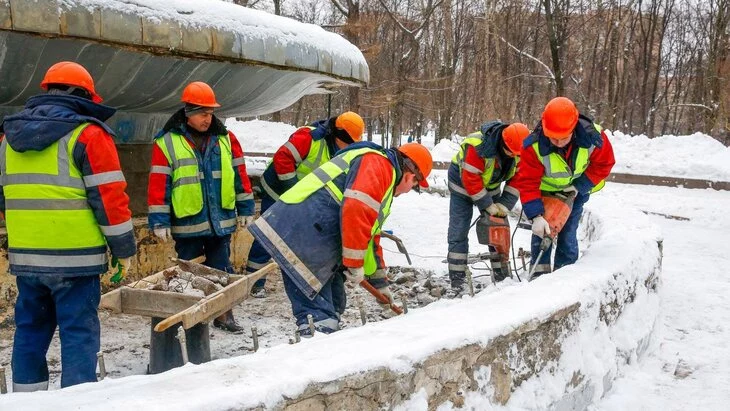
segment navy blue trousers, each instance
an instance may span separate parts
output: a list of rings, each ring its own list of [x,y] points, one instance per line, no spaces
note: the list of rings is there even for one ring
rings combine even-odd
[[[319,293],[311,300],[302,292],[286,273],[282,272],[284,287],[287,295],[292,305],[292,310],[297,324],[301,330],[305,329],[308,323],[307,315],[312,314],[315,326],[319,331],[329,333],[337,330],[340,316],[346,309],[345,276],[340,272],[333,275],[323,286]]]
[[[579,248],[577,236],[577,231],[584,206],[590,196],[589,194],[580,194],[574,200],[573,207],[567,221],[562,230],[558,234],[554,243],[555,249],[554,269],[556,270],[564,266],[572,264],[577,261],[579,254]],[[533,278],[551,272],[550,259],[553,246],[551,246],[543,255],[538,263]],[[538,254],[541,241],[540,237],[533,235],[531,239],[531,265],[534,264]]]
[[[465,278],[465,272],[467,268],[468,253],[469,249],[468,236],[470,226],[472,222],[474,204],[471,199],[451,190],[450,197],[448,237],[448,253],[447,255],[449,274],[452,286],[458,287],[463,285]]]
[[[19,391],[35,390],[49,381],[49,377],[46,354],[57,326],[60,334],[62,364],[61,387],[96,381],[97,354],[100,349],[100,324],[98,316],[98,307],[100,299],[100,280],[98,275],[77,277],[58,277],[50,275],[17,277],[18,296],[15,308],[15,321],[16,327],[12,357],[13,386]]]
[[[220,270],[233,273],[233,269],[230,260],[230,235],[224,236],[207,236],[184,238],[179,238],[175,240],[175,249],[179,258],[187,260],[193,259],[202,255],[206,257],[204,265]]]
[[[247,260],[246,271],[250,273],[254,272],[265,266],[271,259],[270,255],[258,240],[254,240],[249,252]],[[261,197],[261,214],[267,211],[275,202],[271,197],[263,193]],[[256,288],[264,288],[266,281],[266,277],[260,278],[262,279],[257,280],[253,287]]]

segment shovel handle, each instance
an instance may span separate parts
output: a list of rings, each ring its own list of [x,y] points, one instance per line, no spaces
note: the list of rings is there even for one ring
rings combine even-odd
[[[399,315],[403,313],[403,310],[398,306],[394,304],[384,295],[369,283],[365,280],[359,283],[361,286],[374,296],[375,296],[378,301],[383,304],[388,304],[392,311]]]

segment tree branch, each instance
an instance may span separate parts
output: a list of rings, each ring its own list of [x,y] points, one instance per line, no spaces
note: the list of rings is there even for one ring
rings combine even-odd
[[[331,0],[332,4],[346,17],[349,15],[349,10],[339,1],[341,0]]]
[[[554,74],[550,68],[546,64],[536,57],[524,51],[517,48],[504,38],[496,33],[491,32],[489,33],[497,37],[506,44],[512,49],[521,55],[526,57],[536,62],[543,67],[548,74],[549,78],[554,82],[556,79]]]

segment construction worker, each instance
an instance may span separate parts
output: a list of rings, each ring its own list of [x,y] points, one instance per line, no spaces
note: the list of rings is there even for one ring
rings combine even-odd
[[[187,85],[183,91],[181,100],[185,104],[168,121],[157,135],[153,146],[152,161],[148,190],[149,225],[155,236],[163,240],[175,239],[175,249],[179,258],[190,260],[204,254],[206,266],[233,273],[230,259],[230,239],[237,226],[245,227],[254,220],[254,200],[241,146],[237,139],[214,114],[214,109],[220,106],[212,89],[207,83],[196,81]],[[234,332],[243,331],[229,311],[213,321],[215,327]]]
[[[510,180],[515,174],[523,141],[529,134],[527,126],[521,123],[506,124],[498,121],[493,121],[482,125],[481,131],[470,134],[462,143],[460,150],[454,157],[448,171],[448,185],[450,193],[450,207],[448,237],[448,252],[447,259],[452,290],[457,294],[463,290],[468,253],[468,237],[474,206],[484,215],[505,217],[517,202],[519,194],[515,188],[510,185]],[[501,281],[506,277],[507,271],[493,268],[495,281]],[[502,191],[501,184],[507,182]],[[491,252],[495,250],[490,246]]]
[[[428,150],[420,144],[408,143],[396,149],[385,149],[374,143],[360,142],[343,149],[332,159],[302,179],[263,214],[249,229],[257,240],[269,251],[282,270],[284,284],[301,335],[310,337],[307,316],[311,314],[317,331],[329,333],[339,330],[339,317],[344,311],[346,303],[344,287],[345,278],[357,285],[365,278],[377,289],[392,300],[380,245],[380,233],[394,197],[418,187],[428,187],[426,180],[432,168],[432,159]]]
[[[513,184],[519,191],[525,215],[532,220],[531,265],[535,265],[542,237],[547,235],[556,236],[555,269],[574,263],[578,257],[577,229],[584,205],[592,193],[601,189],[615,162],[612,146],[601,126],[579,112],[576,106],[569,98],[557,97],[548,102],[542,114],[541,121],[525,142],[517,174]],[[549,225],[543,216],[545,211],[542,198],[542,193],[563,193],[575,195],[571,213],[560,233],[552,233]],[[537,264],[533,278],[551,272],[550,257],[551,249],[548,249]]]
[[[361,141],[364,128],[363,119],[357,114],[353,112],[345,112],[336,117],[315,122],[308,126],[299,128],[290,136],[288,141],[277,150],[272,161],[264,172],[261,180],[261,214],[267,211],[281,195],[314,170],[331,159],[337,151],[343,149],[352,143]],[[264,247],[258,241],[254,241],[248,255],[246,271],[250,273],[256,271],[266,265],[270,261],[271,257]],[[265,297],[265,277],[256,282],[252,288],[251,295],[260,298]]]
[[[76,63],[64,61],[49,67],[40,85],[46,93],[29,98],[22,112],[5,117],[0,129],[4,134],[0,148],[0,207],[7,223],[9,272],[16,276],[18,294],[15,309],[15,332],[12,359],[13,392],[26,392],[48,389],[49,377],[46,354],[56,328],[60,331],[62,363],[61,388],[96,380],[97,353],[100,349],[100,325],[97,311],[100,300],[100,275],[108,271],[107,248],[113,257],[114,282],[121,281],[136,251],[136,244],[126,188],[111,130],[104,122],[115,113],[115,109],[100,104],[102,100],[95,90],[93,79],[84,67]]]

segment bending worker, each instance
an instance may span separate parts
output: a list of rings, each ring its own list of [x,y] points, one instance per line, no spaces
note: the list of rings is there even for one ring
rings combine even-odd
[[[426,180],[432,169],[431,153],[423,146],[416,143],[408,143],[396,149],[385,149],[373,143],[361,142],[352,145],[302,179],[252,225],[249,229],[257,240],[269,251],[282,270],[284,283],[301,336],[311,336],[307,323],[307,315],[312,315],[316,330],[327,333],[339,330],[339,317],[346,307],[343,278],[358,284],[365,278],[392,301],[379,240],[381,229],[390,212],[392,198],[419,186],[428,187]]]
[[[577,231],[584,204],[588,201],[590,194],[602,188],[615,162],[612,146],[603,129],[589,118],[579,113],[578,109],[570,99],[563,97],[557,97],[548,102],[543,112],[541,121],[525,142],[518,171],[513,184],[519,191],[525,215],[532,220],[532,228],[533,234],[531,244],[532,258],[531,265],[535,265],[542,237],[548,235],[556,236],[555,269],[575,263],[579,254]],[[543,216],[545,212],[541,192],[574,194],[573,206],[567,221],[559,233],[551,233],[549,225]],[[552,271],[550,263],[551,249],[547,249],[537,264],[533,278]]]
[[[450,206],[448,236],[448,267],[452,290],[458,294],[463,290],[468,253],[468,234],[475,205],[481,213],[504,218],[517,202],[519,193],[510,183],[511,179],[515,174],[524,139],[530,134],[527,126],[521,123],[506,124],[498,121],[493,121],[483,125],[480,132],[472,133],[462,142],[460,150],[454,157],[448,171],[448,185],[450,193]],[[500,270],[494,277],[496,281],[502,281],[508,274]],[[501,186],[504,181],[508,181],[502,191]]]
[[[331,159],[337,151],[346,147],[352,143],[361,141],[364,125],[363,119],[357,114],[353,112],[345,112],[336,117],[318,121],[309,126],[299,128],[290,136],[288,141],[277,150],[272,161],[265,170],[261,179],[261,214],[267,211],[279,198],[283,194],[300,180],[317,168]],[[256,239],[250,249],[247,261],[246,271],[250,273],[259,270],[269,262],[271,257],[264,247]],[[255,283],[251,292],[252,296],[261,298],[265,297],[265,277]]]

